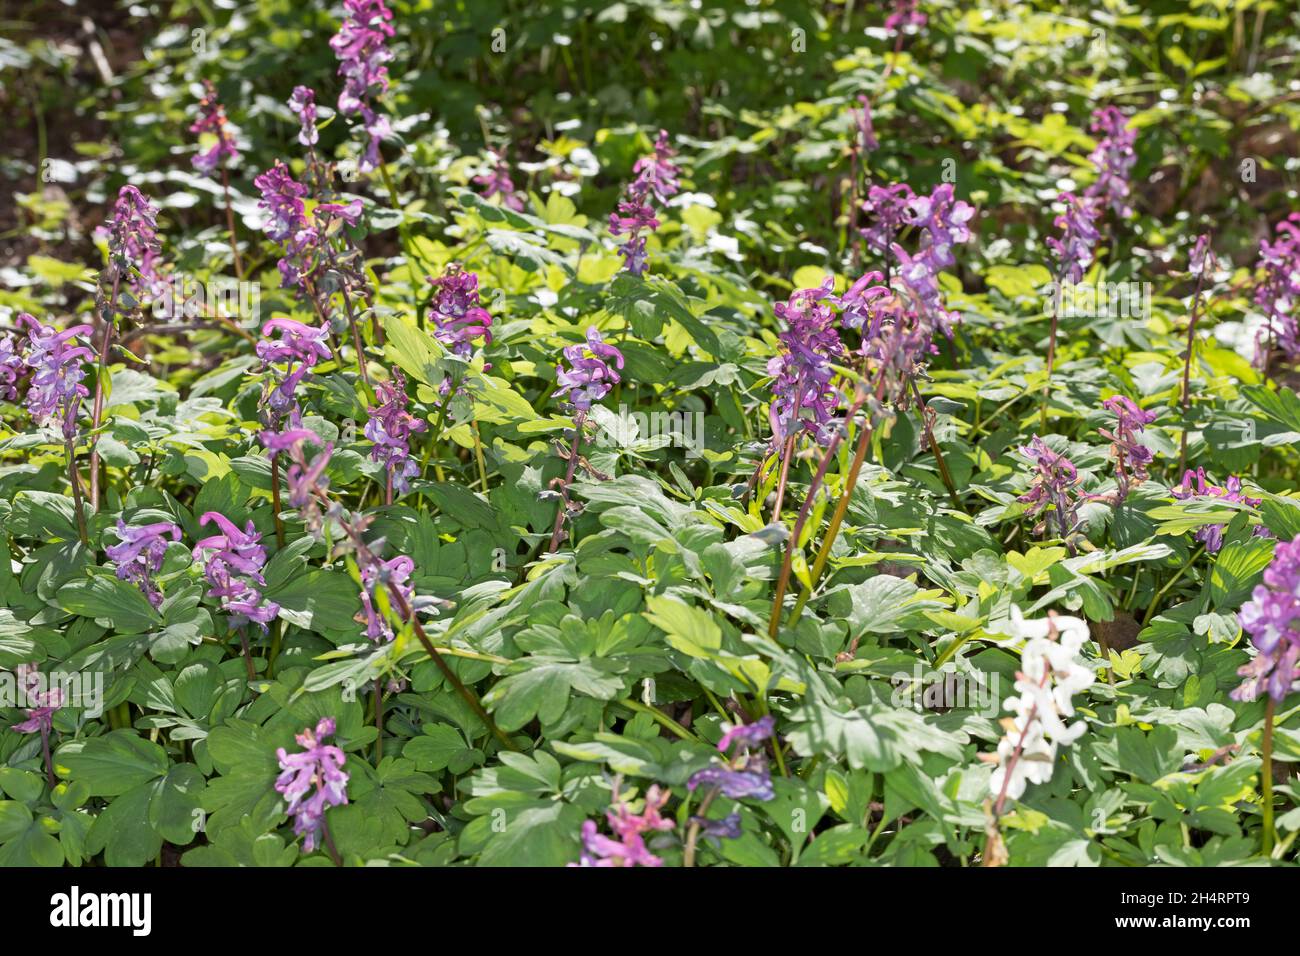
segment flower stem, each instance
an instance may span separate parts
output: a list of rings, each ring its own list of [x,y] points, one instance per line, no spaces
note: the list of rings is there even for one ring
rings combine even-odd
[[[1191,315],[1189,319],[1181,395],[1181,402],[1185,425],[1190,403],[1190,369],[1195,339],[1195,331],[1200,309],[1205,270],[1210,256],[1207,249],[1206,260],[1202,264],[1201,272],[1198,276]],[[1181,474],[1185,468],[1186,461],[1188,430],[1185,426],[1181,431],[1180,446],[1180,454],[1178,472]]]
[[[67,465],[79,536],[83,545],[89,548],[90,544],[82,494],[81,483],[76,467],[75,446],[74,439],[68,438],[65,445],[67,453]]]
[[[242,282],[244,278],[241,259],[238,249],[234,216],[230,193],[229,170],[223,166],[222,171],[222,181],[224,193],[225,213],[227,224],[228,236],[233,258],[233,264],[237,279]]]
[[[1271,857],[1275,839],[1273,796],[1273,737],[1276,700],[1269,694],[1266,706],[1263,729],[1261,779],[1263,824],[1262,843],[1262,852],[1265,857]]]
[[[281,506],[282,506],[279,468],[277,455],[272,454],[271,459],[271,473],[272,493],[273,515],[277,544],[280,549],[285,548],[286,541],[283,521],[281,515]]]
[[[698,837],[701,826],[698,822],[692,822],[689,828],[683,856],[683,867],[689,868],[694,866]],[[721,789],[715,786],[702,800],[697,812],[694,816],[702,818]]]
[[[107,365],[115,319],[120,281],[120,276],[114,278],[110,299],[101,314],[105,325],[103,338],[98,360],[98,370],[92,416],[90,470],[90,500],[93,509],[97,510],[100,498],[99,459],[97,448],[98,432],[103,412],[105,381]]]
[[[568,494],[569,487],[572,483],[579,454],[581,438],[586,415],[586,410],[579,410],[575,416],[574,425],[574,438],[569,457],[566,474],[561,491],[561,501],[559,505],[550,545],[548,550],[554,553],[558,547],[566,516],[569,499]]]

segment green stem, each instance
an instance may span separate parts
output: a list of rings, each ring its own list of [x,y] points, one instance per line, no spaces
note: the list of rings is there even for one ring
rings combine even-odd
[[[1262,750],[1261,782],[1263,819],[1262,852],[1265,857],[1271,857],[1275,840],[1273,796],[1273,734],[1276,700],[1269,694],[1265,710]]]

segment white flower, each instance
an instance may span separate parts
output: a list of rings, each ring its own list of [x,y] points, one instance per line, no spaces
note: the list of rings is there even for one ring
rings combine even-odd
[[[1058,614],[1039,620],[1026,620],[1018,607],[1011,608],[1010,627],[1013,639],[1024,639],[1021,668],[1015,686],[1019,696],[1007,698],[1005,708],[1013,713],[1008,731],[999,743],[995,759],[999,766],[990,777],[990,788],[995,797],[1005,792],[1010,799],[1019,799],[1029,783],[1045,783],[1051,778],[1058,745],[1068,745],[1076,741],[1086,729],[1086,722],[1079,719],[1068,725],[1064,719],[1075,715],[1072,697],[1092,685],[1097,675],[1078,658],[1084,643],[1090,639],[1087,624],[1081,619]]]

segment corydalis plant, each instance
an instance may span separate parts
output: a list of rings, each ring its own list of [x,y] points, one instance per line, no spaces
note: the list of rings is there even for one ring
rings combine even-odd
[[[17,342],[17,336],[7,334],[0,334],[0,401],[16,401],[18,396],[17,383],[25,370],[26,365]]]
[[[617,211],[610,214],[609,226],[612,236],[626,235],[630,237],[617,250],[625,258],[625,268],[634,275],[643,275],[648,265],[646,253],[646,234],[656,230],[660,224],[651,201],[656,201],[661,205],[679,191],[678,170],[671,160],[677,153],[671,148],[667,131],[660,130],[652,153],[639,159],[634,166],[634,179],[619,202]]]
[[[1058,538],[1066,539],[1077,525],[1077,511],[1079,503],[1076,493],[1079,480],[1076,467],[1067,457],[1054,451],[1041,437],[1035,436],[1028,446],[1022,447],[1019,452],[1035,466],[1029,490],[1016,500],[1029,505],[1025,513],[1030,517],[1043,516],[1033,531],[1040,535],[1045,533],[1050,523],[1055,523]]]
[[[799,431],[807,431],[823,444],[827,437],[827,428],[839,403],[839,392],[830,385],[835,375],[834,364],[843,360],[843,346],[839,336],[832,304],[833,277],[827,277],[819,287],[795,291],[786,303],[777,303],[773,312],[786,324],[778,337],[784,349],[769,361],[767,371],[773,379],[773,397],[769,407],[769,422],[775,444],[788,443]]]
[[[368,409],[369,418],[363,432],[374,444],[371,453],[371,459],[383,465],[386,475],[385,503],[391,504],[395,493],[401,495],[409,490],[411,479],[419,475],[419,466],[411,457],[410,439],[412,434],[424,431],[426,427],[424,422],[409,412],[409,401],[405,389],[405,378],[401,370],[394,368],[390,380],[376,385],[379,404]]]
[[[565,347],[562,351],[562,359],[556,370],[557,385],[555,395],[566,397],[575,412],[573,441],[568,456],[565,479],[551,483],[558,484],[560,501],[549,549],[552,553],[558,548],[565,522],[573,506],[567,494],[574,476],[587,414],[595,403],[602,401],[613,387],[620,382],[619,370],[623,367],[624,359],[617,347],[605,343],[599,331],[593,325],[586,330],[585,342]]]
[[[120,307],[117,293],[123,282],[138,302],[164,296],[171,286],[159,271],[161,260],[161,241],[157,232],[157,207],[134,186],[125,184],[120,190],[109,219],[97,231],[108,243],[108,261],[100,276],[101,316],[106,310],[115,311]]]
[[[295,420],[301,415],[296,390],[315,365],[331,358],[327,330],[286,318],[274,318],[265,323],[261,331],[263,338],[257,343],[256,352],[262,363],[263,369],[272,373],[264,380],[262,401],[265,423],[274,427],[284,419]],[[271,337],[278,333],[278,339]]]
[[[168,540],[177,541],[181,540],[181,529],[170,521],[159,522],[138,526],[128,526],[120,517],[115,525],[119,543],[105,548],[105,554],[116,566],[116,575],[119,579],[135,583],[153,607],[158,608],[164,599],[162,593],[153,581],[153,577],[161,569],[167,548]]]
[[[1265,693],[1279,704],[1291,692],[1300,674],[1300,538],[1277,544],[1271,563],[1263,573],[1263,583],[1255,587],[1251,600],[1242,607],[1239,615],[1243,628],[1250,636],[1257,656],[1237,672],[1246,680],[1230,694],[1235,700],[1250,701]]]
[[[628,803],[620,798],[616,788],[606,818],[613,837],[601,834],[595,821],[585,820],[581,829],[583,852],[578,863],[568,865],[580,867],[609,867],[662,866],[662,860],[651,852],[646,842],[646,835],[674,829],[674,822],[660,813],[670,796],[669,792],[653,784],[647,792],[641,813],[633,813]]]
[[[776,798],[763,750],[763,743],[774,735],[775,719],[768,715],[748,725],[738,725],[727,729],[716,748],[724,757],[721,762],[698,771],[688,779],[688,789],[693,791],[702,786],[716,787],[721,794],[732,799],[754,799],[767,802]],[[729,757],[725,756],[733,746],[735,750]]]
[[[1081,719],[1068,725],[1064,720],[1075,715],[1072,698],[1095,683],[1096,673],[1080,659],[1082,647],[1089,639],[1088,626],[1081,619],[1049,613],[1048,619],[1026,620],[1013,605],[1011,623],[1012,638],[1025,640],[1015,686],[1018,696],[1009,697],[1004,705],[1014,716],[1002,722],[1006,732],[994,754],[981,754],[981,759],[997,765],[989,780],[990,791],[997,799],[994,809],[994,819],[1001,816],[1006,799],[1019,800],[1029,783],[1045,783],[1052,778],[1058,747],[1073,743],[1085,732],[1086,722]]]
[[[434,337],[454,355],[467,359],[473,354],[475,340],[482,339],[485,346],[492,343],[492,317],[479,303],[479,279],[476,273],[464,270],[453,262],[442,276],[428,279],[436,292],[427,317],[434,327]],[[440,389],[444,395],[451,389],[451,381],[444,380]]]
[[[270,238],[282,244],[285,254],[278,262],[284,288],[300,287],[308,294],[319,311],[326,313],[326,303],[319,298],[317,289],[323,270],[336,264],[337,253],[330,243],[339,223],[357,226],[363,211],[360,199],[345,203],[317,203],[308,217],[304,201],[309,191],[307,186],[293,179],[285,165],[278,159],[272,167],[253,180],[262,195],[258,204],[265,214],[263,229]]]
[[[1134,212],[1128,203],[1131,171],[1136,162],[1135,145],[1137,132],[1127,127],[1127,120],[1117,107],[1109,106],[1096,110],[1092,115],[1090,131],[1101,136],[1089,157],[1097,170],[1097,178],[1085,191],[1086,196],[1111,209],[1114,215],[1122,219],[1130,217]]]
[[[345,116],[360,115],[367,138],[366,148],[358,168],[363,172],[373,171],[383,163],[379,145],[391,132],[388,118],[375,110],[375,100],[388,89],[387,63],[394,57],[386,43],[395,34],[391,22],[393,15],[382,0],[343,0],[344,17],[338,33],[329,42],[339,61],[338,74],[344,77],[345,85],[338,99],[338,111]]]
[[[336,864],[342,864],[329,832],[325,814],[328,808],[348,804],[346,786],[350,776],[342,770],[347,758],[341,749],[325,741],[337,731],[334,718],[322,717],[314,728],[309,728],[295,736],[300,752],[290,754],[283,746],[275,751],[281,772],[275,781],[275,790],[286,799],[285,812],[294,818],[293,825],[295,834],[303,837],[303,850],[307,853],[314,852],[323,837]]]
[[[489,151],[487,160],[488,170],[473,179],[474,183],[484,188],[483,197],[490,200],[495,196],[500,204],[517,212],[522,212],[525,206],[523,193],[517,190],[511,177],[510,166],[504,157],[493,151]]]
[[[198,103],[198,116],[190,128],[190,132],[200,134],[199,151],[192,159],[192,166],[203,174],[210,176],[220,167],[236,163],[239,158],[235,137],[214,86],[210,81],[205,80],[203,84],[204,92]]]
[[[1125,500],[1132,486],[1143,483],[1149,477],[1147,467],[1153,459],[1152,451],[1142,444],[1138,437],[1157,416],[1156,412],[1143,410],[1127,396],[1114,396],[1103,401],[1103,407],[1116,415],[1116,424],[1113,430],[1099,429],[1100,433],[1112,442],[1111,453],[1116,462],[1117,494],[1116,504]]]
[[[1255,284],[1254,300],[1267,318],[1268,340],[1259,343],[1257,363],[1262,367],[1267,368],[1269,349],[1276,343],[1290,361],[1300,359],[1300,335],[1295,314],[1295,306],[1300,297],[1300,213],[1294,213],[1277,224],[1274,241],[1261,240],[1257,268],[1262,270],[1263,278]]]
[[[1243,494],[1241,480],[1236,476],[1228,476],[1223,486],[1217,486],[1207,479],[1205,469],[1201,468],[1185,471],[1181,484],[1170,489],[1174,498],[1181,500],[1208,499],[1243,504],[1253,508],[1261,505],[1261,499],[1249,497]],[[1215,554],[1222,548],[1225,524],[1213,524],[1200,527],[1194,534],[1194,539],[1204,544],[1207,553]],[[1254,535],[1264,537],[1270,536],[1268,529],[1260,525],[1255,528]]]
[[[93,359],[93,354],[89,348],[79,343],[79,337],[91,334],[91,326],[79,325],[60,331],[52,326],[43,325],[30,314],[23,313],[18,316],[18,324],[26,328],[28,343],[24,360],[32,372],[24,404],[38,426],[57,424],[65,440],[72,441],[76,435],[76,418],[82,402],[90,393],[82,383],[85,376],[84,363]]]
[[[47,782],[52,789],[57,783],[49,744],[53,723],[53,715],[65,705],[65,695],[62,687],[43,688],[43,680],[36,663],[19,664],[15,670],[22,701],[35,705],[25,709],[27,719],[13,726],[13,730],[19,733],[40,733]]]
[[[262,571],[266,561],[266,551],[259,543],[261,536],[250,519],[242,531],[221,513],[205,512],[200,519],[200,525],[215,523],[222,533],[198,540],[193,551],[194,562],[202,564],[210,587],[206,596],[218,598],[222,608],[230,617],[230,627],[238,631],[250,681],[255,674],[244,625],[255,622],[265,634],[270,622],[277,617],[280,605],[266,599],[258,587],[266,587]]]

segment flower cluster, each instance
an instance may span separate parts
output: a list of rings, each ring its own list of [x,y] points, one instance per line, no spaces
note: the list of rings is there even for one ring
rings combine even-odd
[[[832,295],[833,277],[828,276],[820,286],[796,291],[786,303],[778,303],[774,310],[778,318],[786,322],[786,328],[778,335],[784,350],[768,362],[767,371],[773,378],[773,397],[769,407],[769,420],[775,442],[784,441],[801,429],[811,432],[821,441],[825,441],[839,401],[839,393],[830,385],[835,373],[832,365],[843,358],[843,346],[839,336],[831,303],[835,301]]]
[[[333,443],[326,442],[319,453],[308,461],[303,447],[305,442],[320,443],[316,435],[305,429],[292,429],[268,440],[264,433],[263,441],[273,453],[287,453],[291,461],[286,474],[289,506],[298,511],[309,534],[319,537],[324,524],[325,514],[321,509],[321,502],[327,502],[329,480],[325,473],[334,449]]]
[[[1090,129],[1093,133],[1102,135],[1090,157],[1097,170],[1097,179],[1085,191],[1086,197],[1097,200],[1102,206],[1109,206],[1116,216],[1127,219],[1134,212],[1128,203],[1131,170],[1136,161],[1135,146],[1137,132],[1127,127],[1127,120],[1118,108],[1109,105],[1093,112]]]
[[[401,495],[408,491],[410,479],[419,475],[419,466],[410,456],[410,438],[413,433],[425,431],[425,422],[408,412],[409,401],[405,389],[405,378],[400,369],[394,368],[390,381],[377,383],[376,390],[379,405],[368,409],[369,418],[363,432],[374,444],[371,453],[371,459],[384,465],[390,489]]]
[[[918,0],[894,0],[894,9],[884,22],[884,28],[888,31],[894,33],[900,33],[909,28],[922,29],[928,21],[928,16],[918,10]]]
[[[138,526],[129,526],[119,517],[115,528],[120,543],[105,548],[105,555],[116,564],[116,574],[119,579],[134,582],[153,607],[157,608],[162,602],[162,594],[151,578],[161,569],[167,546],[167,537],[176,542],[181,539],[181,529],[174,523],[167,521]]]
[[[329,254],[330,223],[337,219],[352,225],[357,225],[363,210],[361,200],[354,200],[348,204],[320,203],[315,206],[310,219],[306,213],[304,200],[309,187],[294,180],[283,162],[277,159],[273,167],[255,178],[254,183],[262,194],[258,204],[267,217],[262,227],[270,238],[282,244],[286,254],[278,263],[283,287],[306,286],[319,267],[321,258]]]
[[[523,193],[517,190],[511,177],[509,165],[503,157],[493,152],[488,153],[489,170],[473,179],[474,183],[484,187],[484,198],[490,199],[494,196],[499,196],[502,205],[517,212],[522,212],[525,207]]]
[[[1080,651],[1089,638],[1088,626],[1081,619],[1051,614],[1047,619],[1025,620],[1018,608],[1012,608],[1012,637],[1025,640],[1021,664],[1014,687],[1020,696],[1009,697],[1003,705],[1015,715],[1002,723],[1007,731],[994,754],[981,755],[985,761],[998,764],[990,778],[990,791],[996,796],[1019,800],[1029,783],[1044,783],[1051,779],[1059,746],[1072,744],[1087,729],[1084,719],[1067,724],[1063,718],[1074,717],[1073,696],[1087,689],[1095,682],[1095,673],[1079,660]]]
[[[1192,252],[1189,257],[1188,270],[1189,274],[1199,278],[1207,268],[1213,268],[1214,256],[1210,243],[1210,233],[1202,233],[1197,238]]]
[[[585,342],[565,347],[562,351],[562,361],[557,367],[557,396],[567,395],[569,401],[576,410],[583,413],[590,410],[593,404],[600,402],[620,380],[618,370],[623,368],[624,358],[616,347],[604,343],[599,331],[593,326],[587,329]]]
[[[1058,199],[1066,206],[1066,210],[1055,218],[1054,225],[1063,232],[1061,237],[1048,237],[1045,241],[1059,259],[1059,275],[1064,282],[1079,283],[1093,260],[1095,246],[1099,237],[1097,222],[1099,215],[1098,203],[1090,197],[1080,197],[1070,193],[1062,193]]]
[[[259,544],[261,536],[250,519],[242,531],[223,515],[216,512],[205,512],[200,519],[200,525],[215,523],[223,533],[199,540],[193,550],[194,561],[205,563],[204,571],[211,587],[206,596],[220,598],[223,610],[230,614],[232,628],[251,622],[256,623],[266,632],[268,624],[278,616],[279,604],[266,600],[258,588],[266,586],[262,571],[266,561],[266,550]]]
[[[367,148],[359,165],[361,172],[377,169],[382,163],[379,144],[390,132],[389,120],[374,110],[371,100],[388,89],[387,63],[394,56],[385,43],[395,34],[391,22],[393,15],[382,0],[344,0],[344,19],[337,34],[329,42],[340,63],[338,74],[344,77],[345,85],[338,99],[338,111],[345,116],[360,115],[368,138]]]
[[[269,414],[269,423],[275,424],[286,418],[294,422],[299,416],[296,389],[315,365],[330,358],[331,354],[327,341],[328,331],[287,318],[274,318],[265,323],[261,331],[263,339],[256,344],[256,352],[265,370],[283,362],[286,366],[283,376],[274,381],[268,379],[264,386],[263,403]],[[278,340],[269,337],[277,331],[280,336]]]
[[[304,837],[303,850],[308,853],[315,851],[325,824],[325,812],[329,807],[348,804],[346,785],[350,776],[342,770],[346,758],[341,749],[324,741],[336,731],[335,719],[323,716],[312,731],[310,727],[294,737],[303,751],[291,755],[282,747],[276,750],[281,771],[275,783],[275,789],[287,799],[286,813],[294,817],[294,833]]]
[[[867,216],[869,224],[859,230],[869,249],[881,255],[888,253],[906,222],[908,204],[915,199],[914,193],[905,182],[888,186],[873,185],[868,188],[867,198],[859,205]]]
[[[1066,538],[1076,526],[1079,501],[1073,496],[1079,482],[1076,466],[1064,456],[1053,451],[1041,437],[1035,436],[1029,445],[1021,447],[1020,452],[1035,465],[1035,472],[1028,491],[1019,497],[1019,501],[1030,506],[1025,512],[1032,518],[1050,510],[1050,514],[1045,514],[1034,532],[1042,535],[1050,520],[1054,518],[1059,538]]]
[[[1127,396],[1117,395],[1103,401],[1102,406],[1116,415],[1117,422],[1113,431],[1103,428],[1098,431],[1113,443],[1111,451],[1116,461],[1117,480],[1119,488],[1118,500],[1123,501],[1127,496],[1131,486],[1143,482],[1149,477],[1147,467],[1153,459],[1152,451],[1141,443],[1137,437],[1157,416],[1156,412],[1143,410]]]
[[[613,837],[601,834],[595,821],[586,820],[582,827],[583,852],[579,862],[569,865],[581,867],[605,867],[662,866],[662,860],[651,853],[645,842],[645,835],[674,829],[674,822],[659,813],[671,795],[653,784],[646,793],[644,810],[638,814],[632,812],[626,802],[620,800],[616,790],[611,808],[605,813]]]
[[[162,297],[169,291],[169,284],[159,271],[161,255],[161,242],[157,234],[157,208],[133,185],[124,185],[120,190],[109,219],[95,233],[107,239],[110,259],[102,277],[111,284],[124,280],[138,300]]]
[[[479,305],[478,277],[476,273],[463,270],[453,263],[442,276],[428,280],[437,290],[427,318],[433,323],[435,338],[457,356],[468,357],[473,353],[473,341],[482,337],[485,344],[492,344],[491,315]]]
[[[1294,213],[1277,224],[1274,241],[1261,240],[1259,250],[1259,266],[1264,271],[1263,279],[1255,285],[1254,301],[1260,308],[1268,321],[1268,328],[1289,359],[1300,359],[1300,331],[1295,314],[1296,303],[1300,300],[1300,213]]]
[[[315,93],[311,88],[299,85],[295,87],[288,102],[289,108],[298,119],[300,126],[298,137],[298,142],[305,147],[313,147],[319,142],[319,134],[316,126],[317,112],[315,102]]]
[[[903,290],[915,304],[919,315],[948,338],[952,337],[952,327],[960,318],[958,314],[945,308],[938,283],[938,275],[942,270],[955,264],[954,244],[970,242],[973,237],[967,223],[973,218],[974,210],[969,204],[955,198],[952,184],[942,183],[928,196],[912,196],[902,209],[903,222],[920,228],[923,233],[919,250],[914,257],[906,253],[897,242],[889,247],[899,267],[898,278]]]
[[[76,417],[82,400],[88,396],[88,389],[81,383],[86,374],[82,363],[94,359],[90,349],[78,343],[78,336],[90,334],[91,326],[79,325],[60,332],[53,327],[43,325],[30,314],[23,313],[18,316],[18,323],[27,327],[28,343],[25,362],[33,370],[25,401],[26,407],[39,426],[59,422],[65,439],[70,440],[76,435]]]
[[[1263,582],[1254,589],[1251,600],[1240,610],[1240,620],[1258,653],[1252,661],[1239,669],[1238,674],[1246,680],[1230,694],[1235,700],[1252,701],[1264,693],[1281,703],[1300,676],[1300,545],[1300,538],[1277,544],[1271,563],[1263,574]]]
[[[218,99],[216,90],[211,82],[204,80],[204,93],[199,102],[199,116],[190,127],[190,132],[200,134],[200,150],[192,159],[193,167],[205,175],[212,175],[224,162],[235,163],[239,158],[236,142],[224,109]]]
[[[667,131],[660,130],[652,153],[639,159],[634,166],[634,179],[619,202],[617,211],[610,214],[609,227],[612,235],[618,236],[626,234],[630,237],[618,248],[628,271],[637,276],[644,274],[647,265],[645,233],[655,231],[660,226],[650,199],[662,204],[679,191],[678,169],[671,161],[676,154],[670,144]]]
[[[18,392],[16,386],[19,377],[25,368],[26,364],[16,344],[17,339],[14,335],[4,334],[0,336],[0,401],[16,401]]]
[[[1248,497],[1242,494],[1242,484],[1237,476],[1229,476],[1222,487],[1214,485],[1207,480],[1204,468],[1186,470],[1180,485],[1170,490],[1174,498],[1181,500],[1186,500],[1199,498],[1214,499],[1256,507],[1261,503],[1261,499]],[[1201,527],[1194,533],[1194,539],[1203,543],[1208,554],[1216,554],[1222,546],[1225,525],[1215,524]],[[1254,533],[1258,536],[1267,536],[1269,531],[1260,525]]]
[[[55,686],[42,690],[43,680],[35,663],[19,664],[14,670],[21,693],[19,699],[36,705],[25,710],[28,719],[13,726],[13,730],[22,733],[39,732],[47,737],[52,727],[53,714],[65,705],[65,696],[63,688]]]
[[[692,791],[701,786],[717,787],[724,796],[733,799],[753,798],[764,802],[775,798],[769,770],[762,749],[763,742],[773,736],[775,723],[774,718],[768,715],[748,725],[738,725],[729,729],[720,740],[717,750],[725,755],[730,747],[737,746],[734,754],[720,764],[712,765],[694,773],[688,780],[688,789]]]

